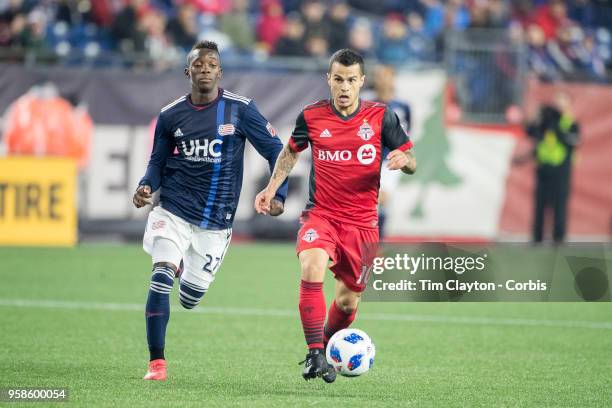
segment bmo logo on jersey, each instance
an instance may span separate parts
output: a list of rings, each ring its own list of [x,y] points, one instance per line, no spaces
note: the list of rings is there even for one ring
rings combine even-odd
[[[217,163],[221,163],[222,145],[223,141],[219,139],[208,140],[210,139],[201,138],[201,139],[182,141],[180,145],[181,150],[186,159],[190,161],[204,162]]]
[[[324,161],[349,161],[352,157],[351,151],[347,150],[338,150],[334,151],[324,150],[318,150],[318,159]]]
[[[350,161],[353,156],[352,152],[349,150],[338,150],[334,151],[326,150],[319,150],[317,156],[318,160],[324,161],[343,162]],[[366,165],[373,163],[376,157],[376,149],[374,145],[370,144],[365,144],[360,147],[357,152],[357,159],[361,164]]]
[[[365,144],[360,147],[357,152],[357,158],[360,163],[364,165],[368,165],[373,163],[376,157],[376,149],[374,145],[370,144]]]

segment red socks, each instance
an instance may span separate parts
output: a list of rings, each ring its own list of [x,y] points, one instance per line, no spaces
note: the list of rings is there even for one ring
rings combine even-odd
[[[328,315],[327,323],[325,324],[324,335],[324,341],[326,344],[329,340],[336,332],[349,327],[354,320],[356,315],[357,309],[348,315],[337,306],[335,301],[332,301],[332,305],[330,307]]]
[[[327,318],[327,322],[324,327],[326,312],[326,306],[322,282],[309,282],[302,280],[300,287],[300,293],[299,310],[305,337],[309,349],[318,348],[324,348],[324,344],[338,331],[349,327],[354,320],[356,315],[356,310],[349,314],[347,314],[338,307],[335,301],[332,301]]]
[[[326,306],[322,282],[309,282],[302,280],[300,287],[300,293],[299,310],[305,337],[309,349],[319,348],[323,348],[323,326],[325,321],[326,311]]]

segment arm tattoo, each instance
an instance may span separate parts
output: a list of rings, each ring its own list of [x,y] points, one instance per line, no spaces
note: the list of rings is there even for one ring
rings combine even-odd
[[[269,183],[268,188],[275,190],[279,187],[287,177],[297,162],[299,156],[299,152],[292,152],[288,145],[285,146],[278,157]]]
[[[413,174],[416,172],[417,164],[416,159],[412,153],[410,152],[412,151],[407,151],[403,153],[408,157],[409,163],[400,169],[405,173],[408,174]]]

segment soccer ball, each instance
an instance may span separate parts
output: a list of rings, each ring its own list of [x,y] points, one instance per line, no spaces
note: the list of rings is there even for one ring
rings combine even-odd
[[[372,366],[374,362],[375,352],[375,347],[369,336],[363,330],[349,328],[341,330],[334,334],[329,341],[326,351],[326,358],[328,363],[333,366],[338,373],[344,376],[352,377],[361,375],[367,372]]]

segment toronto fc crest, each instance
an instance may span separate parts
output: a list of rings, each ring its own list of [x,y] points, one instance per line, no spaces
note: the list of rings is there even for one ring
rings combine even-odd
[[[363,123],[360,127],[357,133],[357,135],[363,139],[364,141],[368,141],[370,139],[374,136],[374,132],[372,128],[366,120],[365,121],[365,118]]]
[[[304,234],[302,238],[302,240],[306,241],[306,242],[310,243],[314,241],[319,238],[319,236],[314,228],[309,228]]]

